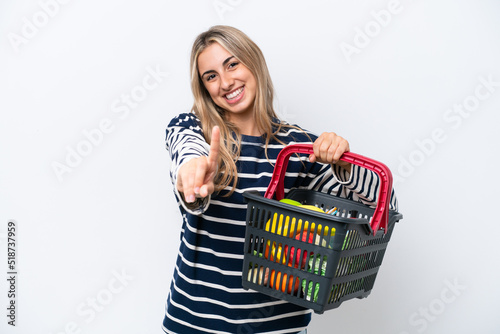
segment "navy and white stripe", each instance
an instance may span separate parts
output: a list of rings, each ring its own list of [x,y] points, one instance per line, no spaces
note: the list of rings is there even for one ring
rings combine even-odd
[[[265,154],[265,142],[263,138],[243,135],[240,155],[237,164],[239,178],[236,191],[229,197],[222,196],[229,192],[229,188],[222,190],[220,194],[213,194],[210,199],[200,200],[193,204],[185,203],[180,193],[175,190],[175,196],[180,208],[182,219],[180,246],[169,295],[167,299],[163,328],[166,333],[194,334],[205,333],[297,333],[306,328],[311,318],[311,311],[295,305],[249,290],[243,290],[241,282],[245,228],[246,205],[242,193],[248,190],[256,190],[263,194],[270,182],[276,157],[284,145],[274,141],[268,147],[268,160]],[[314,189],[373,205],[376,201],[378,178],[373,172],[354,166],[350,175],[343,170],[326,164],[309,162],[305,154],[290,157],[285,180],[285,192],[293,188]],[[184,113],[174,118],[167,127],[166,145],[172,159],[171,178],[174,186],[179,168],[190,159],[203,155],[208,156],[209,146],[204,139],[197,117],[191,113]],[[277,137],[286,144],[311,142],[305,133],[297,129],[287,129]],[[390,204],[393,209],[398,208],[394,195]],[[313,141],[318,137],[307,132]]]

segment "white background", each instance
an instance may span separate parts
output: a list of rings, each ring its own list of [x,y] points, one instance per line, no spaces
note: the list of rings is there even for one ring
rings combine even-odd
[[[403,220],[397,225],[372,293],[367,299],[347,301],[339,308],[314,317],[309,329],[310,334],[331,333],[355,334],[362,333],[404,334],[425,333],[499,333],[499,249],[500,223],[496,214],[498,190],[498,127],[500,123],[500,4],[496,1],[432,1],[428,0],[374,1],[247,1],[241,0],[199,1],[65,1],[9,1],[0,4],[0,269],[0,333],[159,333],[179,239],[180,219],[169,178],[169,157],[164,147],[165,127],[175,114],[189,110],[192,104],[188,67],[190,48],[196,35],[215,24],[233,25],[248,34],[263,49],[277,90],[277,110],[285,119],[316,132],[335,131],[349,140],[353,151],[387,163],[393,172]],[[16,328],[7,325],[7,221],[17,222],[18,267]],[[162,73],[153,90],[146,91],[140,87],[152,69]],[[147,92],[133,108],[125,107],[122,96]],[[67,163],[73,164],[58,177],[53,165]],[[79,161],[68,156],[79,147],[86,155]],[[100,138],[95,131],[103,121],[108,123]],[[96,134],[90,147],[85,131]]]

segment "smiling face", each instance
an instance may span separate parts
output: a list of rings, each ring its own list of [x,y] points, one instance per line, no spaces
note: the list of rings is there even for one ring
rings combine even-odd
[[[228,112],[227,116],[230,121],[238,123],[237,120],[252,119],[257,86],[256,79],[249,69],[218,43],[214,42],[199,54],[197,63],[199,74],[204,85],[215,104]]]

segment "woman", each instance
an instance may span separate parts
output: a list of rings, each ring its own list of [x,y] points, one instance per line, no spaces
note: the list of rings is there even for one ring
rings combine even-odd
[[[295,143],[314,143],[314,155],[292,157],[288,165],[285,191],[295,188],[308,188],[358,200],[370,205],[375,204],[378,181],[376,174],[338,160],[349,148],[348,142],[331,131],[318,137],[307,131],[279,120],[273,109],[273,86],[262,52],[244,33],[232,27],[216,26],[198,36],[193,45],[191,57],[191,81],[194,100],[192,111],[175,117],[168,125],[166,143],[172,159],[171,176],[183,221],[180,247],[166,307],[163,329],[167,333],[304,333],[311,318],[310,310],[242,288],[241,283],[245,229],[246,206],[242,194],[249,189],[264,193],[269,183],[277,155],[284,146]],[[392,208],[396,208],[396,200],[393,195]]]

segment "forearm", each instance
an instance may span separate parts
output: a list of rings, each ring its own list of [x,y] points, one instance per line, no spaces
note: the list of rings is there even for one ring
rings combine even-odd
[[[210,147],[206,142],[201,133],[201,130],[195,131],[192,126],[180,126],[172,120],[166,132],[166,148],[170,155],[171,159],[170,174],[175,194],[179,203],[189,212],[193,214],[201,214],[208,206],[209,202],[209,198],[197,199],[192,203],[188,203],[181,192],[177,188],[179,172],[182,166],[192,160],[201,156],[208,156]]]

